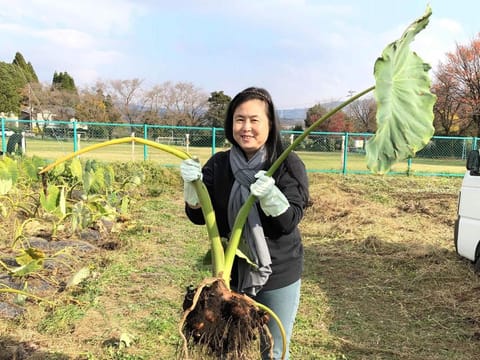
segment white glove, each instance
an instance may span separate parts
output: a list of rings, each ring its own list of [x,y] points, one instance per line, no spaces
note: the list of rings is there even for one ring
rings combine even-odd
[[[262,170],[255,174],[256,182],[250,185],[250,192],[259,199],[260,205],[265,214],[271,216],[275,217],[284,213],[290,205],[284,194],[281,192],[275,184],[275,180],[271,177],[265,175],[266,171]]]
[[[181,162],[180,169],[181,175],[184,182],[184,199],[189,205],[193,206],[197,206],[199,203],[199,201],[193,181],[201,180],[202,178],[201,166],[199,162],[193,159],[186,159]]]

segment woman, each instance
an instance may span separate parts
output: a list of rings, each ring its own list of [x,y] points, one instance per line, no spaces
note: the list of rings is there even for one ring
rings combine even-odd
[[[252,208],[243,230],[241,248],[258,264],[258,269],[254,270],[242,259],[236,259],[232,273],[231,285],[236,291],[245,293],[272,309],[279,317],[285,329],[287,337],[287,352],[286,359],[288,359],[288,347],[299,302],[300,294],[301,275],[303,268],[303,248],[298,227],[309,198],[308,181],[304,164],[295,153],[291,153],[271,178],[264,174],[283,151],[280,135],[280,130],[271,96],[265,89],[250,87],[237,94],[230,103],[227,110],[224,129],[227,140],[233,145],[230,150],[214,154],[201,169],[199,163],[192,160],[184,160],[181,165],[181,172],[185,186],[186,214],[194,224],[205,224],[192,181],[202,178],[209,192],[215,213],[220,236],[229,238],[234,221],[239,209],[251,192],[258,200]],[[280,359],[282,352],[282,337],[276,322],[270,320],[269,327],[274,340],[274,359]],[[264,340],[262,348],[262,359],[269,359],[269,351]]]

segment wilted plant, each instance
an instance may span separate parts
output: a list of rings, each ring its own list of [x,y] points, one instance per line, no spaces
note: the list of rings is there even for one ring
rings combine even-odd
[[[65,266],[71,268],[69,264],[62,259],[62,255],[68,255],[64,249],[61,250],[50,256],[40,249],[33,247],[26,247],[18,250],[14,259],[15,265],[5,263],[4,261],[0,260],[0,266],[11,278],[20,278],[24,279],[23,285],[23,289],[19,289],[13,288],[5,284],[0,283],[0,293],[11,293],[17,295],[17,302],[28,297],[41,301],[50,302],[46,299],[38,296],[29,291],[27,278],[30,276],[39,276],[44,269],[46,261],[57,261],[61,263]]]

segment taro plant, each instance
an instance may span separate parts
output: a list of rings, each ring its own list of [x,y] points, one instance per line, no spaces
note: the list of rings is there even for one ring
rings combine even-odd
[[[56,261],[61,263],[67,267],[72,268],[69,264],[62,259],[68,253],[63,249],[50,256],[40,249],[32,247],[26,247],[18,250],[13,263],[0,260],[0,269],[3,269],[9,277],[23,280],[23,284],[22,289],[14,288],[4,283],[0,283],[0,293],[9,293],[16,294],[16,304],[22,304],[26,298],[30,298],[51,303],[51,302],[28,291],[28,283],[27,278],[31,276],[40,275],[45,268],[45,263],[48,261]],[[47,278],[41,277],[45,280]]]
[[[429,5],[423,16],[411,24],[405,31],[400,39],[388,45],[374,64],[375,85],[357,94],[330,111],[304,131],[279,157],[266,173],[271,176],[288,155],[292,151],[321,123],[352,102],[374,90],[377,107],[376,121],[378,129],[374,137],[367,143],[367,166],[373,173],[386,174],[395,162],[411,157],[428,143],[434,132],[433,123],[433,108],[436,98],[430,91],[429,66],[415,53],[409,47],[415,36],[426,27],[432,12]],[[207,189],[200,179],[194,183],[201,204],[211,245],[212,263],[212,277],[204,280],[197,288],[188,288],[183,305],[184,313],[179,325],[180,333],[184,340],[183,353],[188,358],[189,348],[194,345],[200,345],[209,353],[220,358],[238,359],[247,358],[246,352],[259,331],[265,331],[265,325],[271,316],[283,328],[277,316],[269,309],[246,296],[232,291],[230,287],[230,276],[245,222],[248,214],[255,201],[255,197],[250,195],[238,213],[230,238],[224,248],[218,232],[215,216]],[[42,173],[50,170],[57,165],[79,154],[102,147],[127,142],[137,142],[163,150],[183,159],[192,158],[190,154],[169,146],[164,145],[140,138],[132,137],[112,140],[86,148],[62,158],[43,169]]]
[[[29,158],[19,158],[13,159],[6,156],[0,162],[0,216],[2,219],[2,225],[8,229],[16,229],[11,246],[13,247],[22,236],[22,232],[24,225],[37,215],[38,205],[38,197],[35,185],[38,181],[38,169],[45,165],[45,161],[35,157]],[[20,226],[11,226],[13,222],[15,224],[20,223]]]
[[[127,183],[123,183],[120,189],[115,181],[115,175],[112,166],[100,164],[93,160],[87,160],[83,165],[78,158],[73,158],[71,162],[59,164],[49,177],[49,181],[45,179],[43,191],[40,195],[41,208],[56,219],[56,223],[61,224],[66,218],[70,218],[72,231],[84,229],[95,225],[100,220],[114,221],[120,215],[124,214],[128,211],[129,197],[123,190]],[[138,179],[132,177],[132,181]],[[60,183],[58,185],[50,182]]]
[[[374,72],[376,84],[352,97],[327,113],[308,128],[285,150],[268,170],[266,174],[272,176],[279,166],[294,149],[321,123],[354,101],[374,90],[377,104],[376,118],[378,127],[377,134],[367,143],[367,166],[373,173],[385,174],[395,162],[414,156],[417,151],[423,148],[434,134],[433,119],[433,108],[436,98],[430,91],[429,66],[417,55],[409,47],[415,36],[427,26],[432,8],[427,7],[425,14],[409,26],[400,39],[388,45],[375,63]],[[186,309],[183,321],[187,321],[187,335],[194,339],[206,339],[201,341],[212,349],[214,353],[235,352],[234,356],[239,357],[243,350],[240,338],[248,334],[248,325],[263,326],[262,322],[257,320],[252,316],[251,323],[238,319],[245,326],[237,327],[228,325],[239,332],[238,337],[239,348],[233,349],[218,342],[217,323],[214,329],[205,326],[209,321],[211,309],[205,302],[214,297],[204,293],[200,287],[191,297],[191,305]],[[235,297],[228,292],[220,288],[224,286],[229,290],[229,281],[234,260],[247,216],[255,201],[255,197],[250,195],[240,210],[236,218],[228,244],[224,252],[216,251],[212,240],[214,272],[215,280],[207,283],[217,293],[227,301]],[[248,305],[239,312],[242,316],[246,314],[259,314],[248,310]],[[240,296],[236,296],[234,309],[239,307]],[[258,304],[253,304],[274,315],[270,311]],[[201,186],[197,185],[197,192],[201,193]],[[197,303],[201,303],[200,310],[196,308]],[[233,313],[231,319],[236,319]]]

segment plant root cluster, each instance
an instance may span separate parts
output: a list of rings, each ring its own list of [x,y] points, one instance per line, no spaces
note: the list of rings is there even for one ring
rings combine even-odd
[[[194,345],[199,346],[211,356],[221,359],[247,359],[252,343],[257,340],[259,335],[271,340],[267,325],[270,316],[263,310],[258,308],[253,300],[245,295],[233,292],[227,288],[223,280],[215,278],[205,282],[197,288],[188,288],[183,303],[184,315],[180,325],[180,330],[184,339],[184,355],[188,358],[188,348]]]

